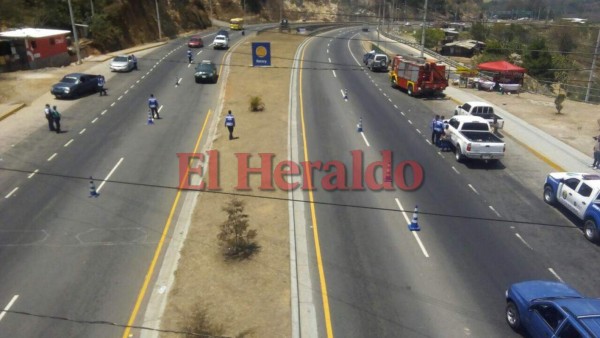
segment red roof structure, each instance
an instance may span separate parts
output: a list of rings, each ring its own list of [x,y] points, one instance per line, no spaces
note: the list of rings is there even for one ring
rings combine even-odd
[[[478,64],[478,69],[481,70],[499,72],[512,72],[525,73],[526,69],[517,66],[505,61],[497,61],[493,62],[489,62]]]

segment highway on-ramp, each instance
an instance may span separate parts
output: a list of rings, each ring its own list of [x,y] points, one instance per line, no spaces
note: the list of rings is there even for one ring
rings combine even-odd
[[[298,132],[302,139],[299,158],[306,158],[314,164],[315,191],[305,193],[307,199],[314,200],[314,212],[307,212],[309,243],[313,250],[311,275],[314,294],[321,297],[318,302],[319,336],[358,337],[499,337],[516,336],[504,322],[504,292],[511,283],[529,279],[563,279],[587,293],[598,295],[591,282],[598,277],[597,262],[581,264],[581,257],[598,257],[598,248],[584,240],[579,231],[560,214],[541,200],[541,181],[536,191],[530,181],[518,175],[547,169],[517,146],[507,149],[507,158],[496,164],[457,163],[452,153],[443,153],[431,144],[429,123],[439,108],[450,115],[451,102],[433,102],[413,98],[391,87],[386,73],[370,73],[361,66],[362,49],[358,28],[346,28],[320,34],[304,47],[300,72]],[[379,189],[376,184],[385,182],[387,169],[385,165],[377,171],[377,182],[369,181],[367,169],[359,174],[364,180],[355,182],[357,158],[362,154],[364,168],[382,159],[383,150],[389,150],[393,155],[393,189]],[[421,231],[415,234],[407,229],[417,205],[420,211],[418,219]],[[394,169],[404,161],[413,161],[415,167],[408,166],[396,177]],[[419,179],[417,167],[423,168],[423,181]],[[406,184],[403,188],[399,181],[403,176]],[[356,127],[362,119],[362,132]],[[346,177],[340,176],[344,166]]]
[[[117,337],[123,335],[124,325],[136,323],[138,306],[144,306],[144,280],[169,220],[180,212],[175,200],[180,179],[178,153],[193,152],[196,144],[206,138],[204,128],[217,104],[222,81],[215,84],[195,84],[193,74],[194,65],[187,64],[186,41],[182,37],[139,57],[139,70],[107,76],[108,96],[90,95],[79,99],[63,113],[63,134],[49,133],[43,123],[37,132],[2,155],[0,182],[2,193],[0,205],[0,309],[7,310],[0,314],[0,337]],[[224,59],[225,51],[214,51],[209,45],[213,34],[206,36],[206,48],[194,50],[195,62],[208,58],[220,66]],[[152,92],[160,103],[160,118],[148,125],[148,97]],[[98,197],[89,197],[91,187],[89,177],[93,177]],[[242,36],[238,33],[232,33],[232,44]]]

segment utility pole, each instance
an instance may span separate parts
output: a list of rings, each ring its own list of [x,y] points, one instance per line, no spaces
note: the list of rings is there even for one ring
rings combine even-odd
[[[421,51],[420,56],[423,57],[424,57],[424,50],[426,25],[427,7],[428,0],[425,0],[424,6],[424,10],[422,28],[421,47]]]
[[[379,17],[378,21],[377,36],[377,41],[380,42],[380,38],[381,22],[381,9],[383,0],[381,0],[379,3],[379,9],[378,13]]]
[[[93,0],[90,0],[91,10],[91,15],[93,18],[94,14],[94,5]]]
[[[159,11],[158,0],[155,0],[156,9],[157,21],[158,25],[159,39],[160,41],[162,38],[162,34],[160,20],[160,15]]]
[[[594,52],[588,83],[585,99],[585,102],[588,102],[591,88],[593,80],[593,76],[595,68],[596,58],[598,51],[600,43],[600,29],[599,31],[596,46]]]
[[[71,0],[68,0],[68,4],[70,16],[72,27],[75,43],[75,47],[77,58],[77,64],[81,64],[81,58],[79,46],[79,41],[74,19],[71,2]]]

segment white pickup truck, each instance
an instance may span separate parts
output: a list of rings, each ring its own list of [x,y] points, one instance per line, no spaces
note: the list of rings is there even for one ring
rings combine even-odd
[[[450,136],[450,141],[455,151],[456,160],[460,162],[467,158],[487,161],[500,159],[504,157],[505,150],[505,146],[504,142],[492,133],[489,123],[484,119],[478,116],[462,115],[456,115],[447,121],[448,128],[446,130]]]
[[[490,125],[494,131],[498,129],[502,129],[504,124],[503,120],[500,116],[496,115],[494,111],[493,106],[485,102],[480,102],[474,101],[472,102],[467,102],[462,105],[457,106],[454,112],[454,115],[467,115],[478,116],[484,118]]]
[[[555,172],[547,175],[545,183],[543,196],[546,203],[551,204],[558,204],[562,205],[583,222],[583,231],[585,238],[593,242],[598,242],[600,238],[600,175],[596,174],[563,172]]]

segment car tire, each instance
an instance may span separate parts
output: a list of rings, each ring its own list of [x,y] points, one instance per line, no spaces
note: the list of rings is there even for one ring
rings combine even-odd
[[[407,89],[407,93],[409,96],[413,96],[413,85],[409,85]]]
[[[556,201],[556,198],[552,187],[548,185],[547,184],[544,188],[543,197],[544,200],[547,204],[554,205]]]
[[[505,317],[508,324],[514,331],[519,332],[521,329],[521,323],[519,311],[517,307],[512,301],[508,301],[506,306]]]
[[[596,223],[593,219],[589,218],[584,221],[583,229],[584,237],[591,242],[596,243],[598,242],[598,231]]]
[[[455,149],[455,158],[457,162],[462,162],[464,159],[464,155],[462,153],[460,146],[457,145]]]

